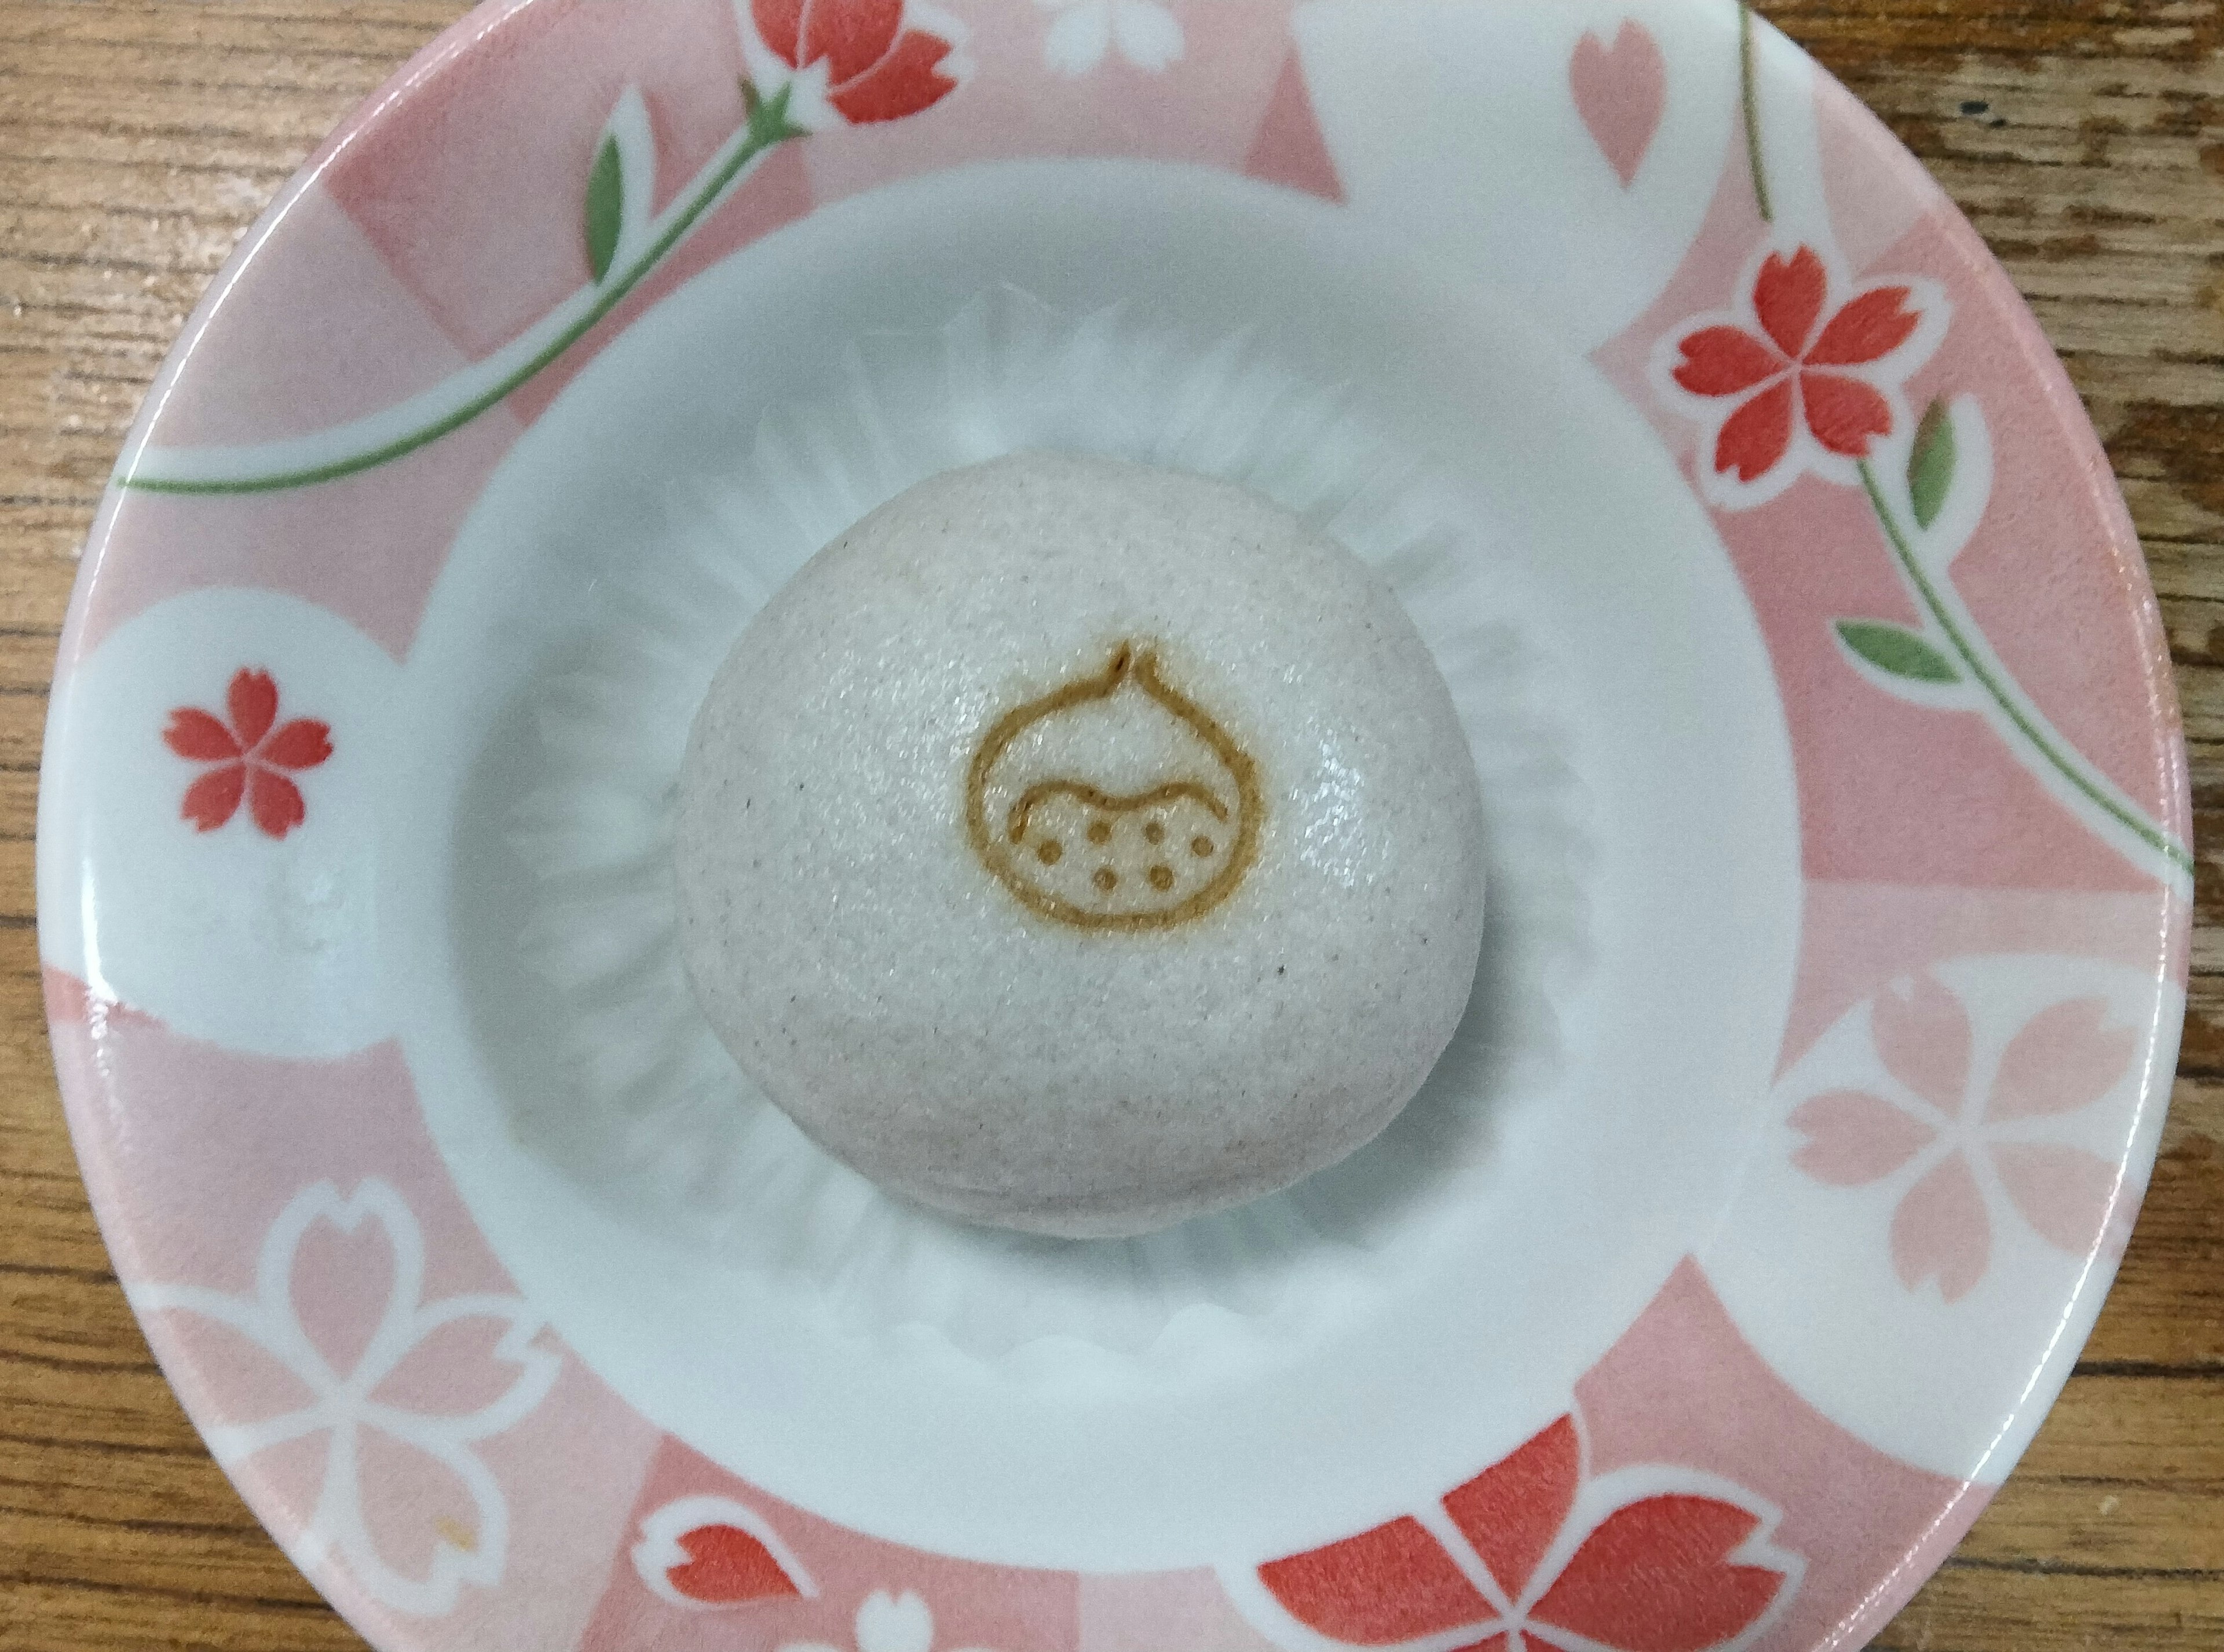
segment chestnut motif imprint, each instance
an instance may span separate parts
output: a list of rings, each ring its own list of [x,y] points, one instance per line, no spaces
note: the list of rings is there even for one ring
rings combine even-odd
[[[1155,653],[1122,642],[1103,672],[1069,683],[1004,715],[990,728],[974,754],[966,779],[967,835],[984,865],[1029,911],[1083,929],[1139,930],[1170,929],[1210,912],[1238,886],[1254,859],[1262,811],[1255,765],[1207,711],[1163,680]]]

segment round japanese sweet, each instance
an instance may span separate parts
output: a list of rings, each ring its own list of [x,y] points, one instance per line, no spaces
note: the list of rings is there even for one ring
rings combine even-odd
[[[1484,906],[1481,790],[1452,699],[1414,627],[1374,571],[1295,515],[1234,484],[1096,458],[1030,452],[930,478],[875,512],[810,561],[740,635],[696,716],[679,790],[675,853],[683,955],[704,1013],[744,1071],[821,1146],[894,1194],[975,1221],[1074,1238],[1137,1234],[1283,1188],[1368,1142],[1405,1107],[1454,1035],[1475,980]]]

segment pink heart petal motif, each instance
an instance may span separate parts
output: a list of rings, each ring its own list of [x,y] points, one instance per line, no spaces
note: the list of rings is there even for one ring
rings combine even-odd
[[[1570,65],[1570,89],[1578,114],[1626,189],[1632,185],[1662,122],[1666,103],[1666,64],[1656,40],[1642,24],[1632,20],[1623,22],[1610,48],[1588,31],[1576,47]]]

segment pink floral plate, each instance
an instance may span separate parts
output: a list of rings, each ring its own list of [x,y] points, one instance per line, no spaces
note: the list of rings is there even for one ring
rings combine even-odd
[[[889,1652],[1667,1652],[1858,1646],[1949,1551],[2026,1445],[2092,1326],[2155,1154],[2183,1009],[2190,882],[2185,766],[2155,603],[2103,455],[2029,313],[1945,196],[1840,86],[1730,0],[640,0],[487,4],[422,53],[315,155],[218,278],[145,406],[109,488],[61,646],[41,806],[41,943],[65,1101],[118,1275],[207,1444],[289,1555],[378,1647]],[[1060,1246],[938,1223],[823,1159],[723,1062],[678,976],[664,853],[669,788],[694,698],[741,621],[812,549],[919,476],[1035,444],[1088,447],[1237,477],[1307,512],[1384,570],[1444,666],[1485,781],[1493,908],[1473,1012],[1422,1097],[1376,1144],[1287,1194],[1147,1239]]]

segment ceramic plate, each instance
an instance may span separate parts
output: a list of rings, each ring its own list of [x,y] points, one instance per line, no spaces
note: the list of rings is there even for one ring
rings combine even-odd
[[[1946,1555],[2017,1459],[2073,1363],[2123,1249],[2154,1155],[2182,1015],[2189,885],[2184,762],[2158,619],[2128,520],[2069,384],[2000,268],[1924,173],[1840,86],[1728,0],[532,0],[483,8],[434,43],[327,142],[246,242],[184,333],[114,473],[61,645],[40,816],[41,942],[65,1100],[118,1275],[208,1445],[285,1549],[376,1646],[989,1652],[1669,1652],[1859,1645]],[[693,702],[740,623],[812,549],[913,478],[1033,444],[1090,448],[1237,477],[1305,511],[1384,571],[1452,684],[1486,789],[1493,906],[1474,1006],[1450,1055],[1397,1126],[1346,1164],[1273,1200],[1147,1239],[1071,1247],[966,1230],[899,1207],[809,1148],[708,1040],[677,971],[665,856],[668,793]]]

